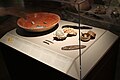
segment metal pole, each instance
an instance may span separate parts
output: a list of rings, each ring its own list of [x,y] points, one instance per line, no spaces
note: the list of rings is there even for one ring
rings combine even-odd
[[[80,80],[82,80],[82,76],[81,69],[82,71],[81,64],[81,51],[80,46],[81,46],[80,33],[80,4],[78,4],[78,13],[79,19],[78,17],[79,21],[78,23],[79,29],[79,56],[80,68]]]

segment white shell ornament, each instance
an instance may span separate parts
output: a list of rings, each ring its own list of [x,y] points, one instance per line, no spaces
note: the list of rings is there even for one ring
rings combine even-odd
[[[60,41],[58,40],[65,40],[67,38],[67,34],[63,32],[65,31],[62,30],[61,29],[57,30],[54,34],[54,38],[53,36],[54,40]]]

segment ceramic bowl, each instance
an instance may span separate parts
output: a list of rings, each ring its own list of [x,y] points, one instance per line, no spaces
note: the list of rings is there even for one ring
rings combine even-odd
[[[44,12],[40,12],[36,13],[31,13],[26,15],[26,19],[22,18],[19,18],[17,21],[18,26],[28,31],[33,32],[41,32],[49,30],[54,27],[55,27],[55,25],[59,23],[60,19],[60,16],[54,13]]]

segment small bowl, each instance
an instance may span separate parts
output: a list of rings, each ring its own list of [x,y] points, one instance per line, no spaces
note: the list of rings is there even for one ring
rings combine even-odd
[[[91,38],[90,34],[88,33],[82,33],[81,37],[81,41],[86,42],[88,42]]]

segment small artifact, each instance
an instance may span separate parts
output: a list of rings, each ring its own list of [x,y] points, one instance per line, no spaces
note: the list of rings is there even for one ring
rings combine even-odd
[[[61,30],[57,30],[55,33],[53,38],[55,39],[53,40],[62,41],[60,40],[65,40],[67,38],[67,34],[65,33],[64,32],[62,29]]]
[[[95,39],[96,35],[93,31],[89,31],[87,32],[91,37],[91,39]]]
[[[86,26],[80,26],[80,29],[92,29],[92,27]]]
[[[88,42],[91,38],[90,34],[88,33],[80,33],[82,34],[81,37],[81,41]]]
[[[43,43],[45,43],[49,45],[51,44],[55,44],[51,41],[49,40],[44,40]]]
[[[64,28],[68,28],[79,29],[79,28],[82,29],[92,29],[92,27],[86,26],[79,26],[81,27],[74,25],[65,25],[61,27]]]
[[[46,44],[49,45],[49,43],[45,41],[42,42]]]
[[[112,18],[116,18],[117,19],[120,15],[120,14],[117,8],[114,8],[111,12],[111,16]]]
[[[76,3],[80,3],[80,5],[76,4],[74,4],[75,7],[77,11],[78,11],[80,7],[80,10],[82,10],[86,11],[91,9],[91,5],[89,0],[64,0],[67,1],[74,1]]]
[[[96,35],[96,33],[92,31],[88,31],[87,33],[80,33],[82,34],[81,37],[81,41],[87,42],[88,41],[91,39],[95,39]]]
[[[49,40],[44,40],[50,43],[55,44],[53,42]]]
[[[106,14],[106,11],[107,7],[105,6],[97,6],[94,11],[95,14]]]
[[[79,26],[73,25],[63,25],[62,28],[68,28],[79,29]]]
[[[104,20],[104,18],[100,16],[90,12],[85,12],[85,15],[92,18],[102,20]]]
[[[72,28],[63,28],[64,33],[68,33],[67,34],[68,37],[72,36],[76,36],[77,34],[77,32]]]
[[[80,48],[81,49],[85,48],[87,46],[83,45],[78,46],[80,45],[68,45],[70,46],[65,46],[60,49],[65,50],[76,50]]]

